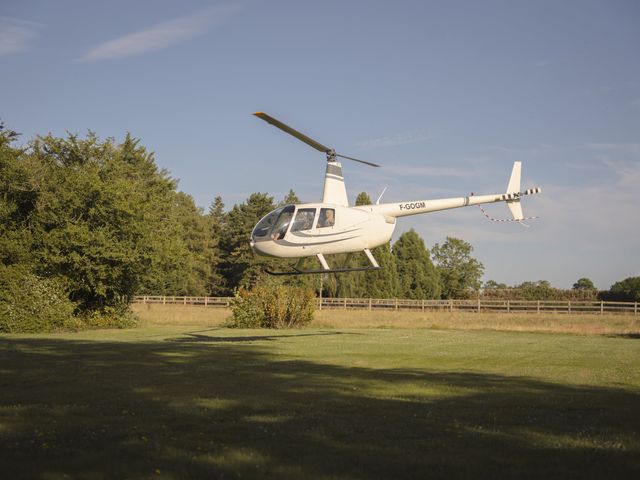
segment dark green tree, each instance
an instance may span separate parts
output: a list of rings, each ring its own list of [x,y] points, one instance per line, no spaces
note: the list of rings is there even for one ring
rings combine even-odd
[[[390,244],[388,243],[372,250],[373,254],[381,268],[380,270],[364,272],[365,277],[364,293],[363,297],[378,298],[394,298],[402,296],[399,283],[396,258],[393,254]]]
[[[29,157],[23,149],[13,147],[12,143],[16,141],[19,135],[14,131],[7,128],[0,121],[0,263],[4,265],[25,264],[32,263],[31,251],[33,238],[31,229],[27,228],[29,215],[34,211],[38,197],[38,185],[29,171]]]
[[[612,285],[609,291],[610,296],[615,300],[622,301],[629,301],[640,302],[640,277],[630,277],[617,282]]]
[[[572,289],[576,290],[596,290],[596,288],[592,281],[588,278],[583,278],[578,279],[575,284],[574,282]]]
[[[174,290],[176,295],[189,295],[202,296],[208,293],[208,283],[213,273],[213,266],[218,260],[215,249],[216,245],[211,235],[211,218],[205,215],[202,209],[196,206],[192,197],[182,192],[178,192],[176,196],[176,205],[175,212],[182,231],[181,236],[189,253],[186,262],[185,274]]]
[[[486,290],[501,290],[506,289],[509,287],[504,283],[500,283],[493,280],[489,280],[485,282],[484,283],[482,287]]]
[[[219,243],[222,255],[220,269],[224,277],[228,293],[232,293],[235,288],[249,286],[255,283],[262,274],[264,268],[279,265],[283,262],[255,254],[250,246],[250,236],[253,228],[261,218],[275,208],[272,197],[264,193],[252,193],[245,202],[236,205],[226,214],[225,227],[222,231]]]
[[[557,291],[551,285],[549,281],[545,280],[541,280],[537,281],[526,281],[514,287],[522,298],[529,300],[547,300],[554,299],[557,295]]]
[[[373,203],[369,195],[365,192],[360,192],[356,198],[355,203],[356,206],[369,205]]]
[[[226,219],[225,206],[221,196],[216,196],[209,208],[208,214],[210,227],[211,249],[212,247],[211,260],[212,262],[211,271],[207,286],[207,291],[209,295],[216,296],[227,294],[226,283],[222,271],[220,270],[221,266],[220,262],[223,255],[220,245],[221,239],[223,232],[226,227]]]
[[[429,252],[425,245],[423,240],[412,228],[410,231],[403,233],[393,245],[393,254],[396,260],[399,288],[399,296],[403,298],[418,299],[432,299],[439,298],[442,290],[440,277],[430,258]]]
[[[283,199],[279,204],[279,206],[290,204],[296,204],[301,203],[301,201],[296,194],[293,189],[290,189],[286,196]]]
[[[443,286],[442,296],[445,298],[467,298],[473,292],[478,290],[481,284],[480,280],[484,271],[484,267],[481,262],[472,257],[473,247],[469,243],[462,240],[451,237],[447,237],[445,243],[441,245],[437,244],[433,247],[432,251],[433,257],[441,278]]]
[[[176,182],[164,171],[158,169],[151,154],[128,134],[121,145],[110,139],[102,141],[91,131],[84,140],[73,134],[61,139],[53,136],[37,137],[29,146],[29,156],[26,163],[37,197],[28,216],[29,228],[33,235],[32,254],[37,276],[62,278],[68,284],[71,300],[77,303],[81,310],[92,310],[124,304],[145,285],[152,284],[169,271],[178,276],[187,272],[189,254],[176,213]]]

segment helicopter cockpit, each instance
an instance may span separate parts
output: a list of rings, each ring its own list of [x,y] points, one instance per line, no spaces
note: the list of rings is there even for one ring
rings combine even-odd
[[[257,224],[252,233],[251,237],[254,242],[283,240],[288,231],[293,232],[310,230],[313,228],[320,228],[331,227],[335,225],[335,209],[331,208],[301,207],[296,209],[296,205],[286,205],[275,210],[267,215]],[[314,221],[318,218],[317,223]]]

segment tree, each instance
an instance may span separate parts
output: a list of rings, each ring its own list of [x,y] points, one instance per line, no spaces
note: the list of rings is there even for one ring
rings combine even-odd
[[[367,193],[365,192],[360,192],[356,198],[355,203],[356,206],[369,205],[373,203],[371,199]]]
[[[252,193],[245,202],[235,205],[226,215],[225,227],[221,233],[220,246],[222,256],[220,270],[225,279],[228,294],[237,288],[251,286],[261,274],[264,267],[277,265],[281,265],[282,261],[265,257],[257,256],[250,247],[250,235],[253,228],[261,218],[274,209],[273,197],[269,196],[265,193]]]
[[[583,277],[579,279],[574,283],[572,288],[575,290],[596,290],[595,286],[591,280]]]
[[[31,230],[27,228],[29,215],[36,207],[38,186],[33,184],[31,176],[27,167],[28,156],[23,149],[15,148],[11,145],[19,137],[16,132],[7,128],[0,121],[0,264],[6,265],[23,264],[31,263],[33,259],[30,253],[33,237]]]
[[[222,254],[220,243],[223,231],[226,227],[226,214],[224,210],[225,206],[221,196],[216,196],[209,208],[208,214],[210,227],[211,249],[211,257],[212,265],[207,287],[208,294],[214,296],[226,294],[226,284],[225,279],[220,269],[221,265],[220,262]]]
[[[557,290],[552,287],[549,281],[544,280],[540,280],[535,282],[531,281],[526,281],[514,287],[518,292],[520,296],[526,300],[549,300],[557,297]]]
[[[301,203],[301,201],[296,194],[293,189],[290,189],[286,196],[283,199],[279,204],[279,206],[290,204],[296,204]]]
[[[186,259],[186,270],[185,274],[174,290],[173,295],[191,295],[202,296],[208,293],[208,284],[213,272],[213,264],[218,262],[215,249],[215,240],[211,235],[211,220],[209,216],[205,216],[203,210],[195,205],[193,198],[189,195],[179,191],[176,196],[176,205],[175,212],[179,223],[182,229],[181,237],[189,253]]]
[[[431,261],[428,250],[425,246],[423,239],[412,229],[400,236],[393,246],[393,254],[396,260],[396,265],[399,287],[398,295],[403,298],[418,299],[430,299],[439,298],[442,288],[440,277],[438,272]]]
[[[187,273],[189,254],[176,213],[176,182],[163,170],[158,169],[151,154],[130,135],[119,145],[112,138],[102,141],[90,131],[84,140],[73,134],[64,139],[52,136],[38,137],[30,143],[26,165],[37,197],[28,216],[29,227],[33,234],[32,252],[36,275],[63,279],[69,287],[70,299],[79,305],[80,310],[97,310],[124,305],[144,285],[162,283],[167,271],[178,277]]]
[[[366,286],[365,297],[376,298],[393,298],[402,296],[400,290],[396,258],[393,254],[390,244],[388,243],[372,250],[373,254],[381,268],[380,270],[376,270],[365,272],[366,278]]]
[[[470,244],[462,240],[451,237],[447,237],[445,243],[441,246],[437,244],[433,247],[432,251],[436,265],[441,277],[443,284],[443,290],[442,294],[444,298],[463,298],[468,297],[471,291],[477,291],[480,287],[480,279],[484,271],[484,266],[477,260],[471,256],[473,248]]]
[[[488,280],[483,284],[483,288],[486,290],[499,290],[506,289],[509,287],[504,283],[499,283],[493,280]]]
[[[612,285],[609,291],[610,296],[619,301],[629,301],[640,302],[640,277],[629,277],[625,279],[617,282]]]

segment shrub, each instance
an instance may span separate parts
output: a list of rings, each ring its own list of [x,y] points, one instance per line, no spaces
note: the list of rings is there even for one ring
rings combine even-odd
[[[233,315],[230,326],[241,328],[287,328],[303,326],[312,320],[315,307],[315,296],[313,290],[297,287],[274,284],[264,284],[257,286],[250,290],[240,288],[231,306]]]
[[[127,328],[136,326],[138,320],[125,302],[114,306],[106,306],[101,309],[87,312],[82,318],[85,327],[94,328]]]
[[[11,266],[0,265],[0,332],[17,333],[47,332],[62,329],[73,322],[73,313],[75,306],[69,299],[66,291],[63,285],[59,280],[42,278],[37,276],[24,267],[15,265]]]

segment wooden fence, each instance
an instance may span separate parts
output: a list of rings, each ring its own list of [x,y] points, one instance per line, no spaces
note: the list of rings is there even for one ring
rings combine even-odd
[[[639,315],[638,302],[578,301],[537,301],[473,299],[469,300],[420,300],[398,299],[348,298],[317,298],[317,309],[325,309],[407,311],[449,311],[521,313],[600,314],[624,314]],[[136,296],[133,303],[152,304],[197,305],[216,308],[229,308],[232,297],[199,297],[177,296]]]

